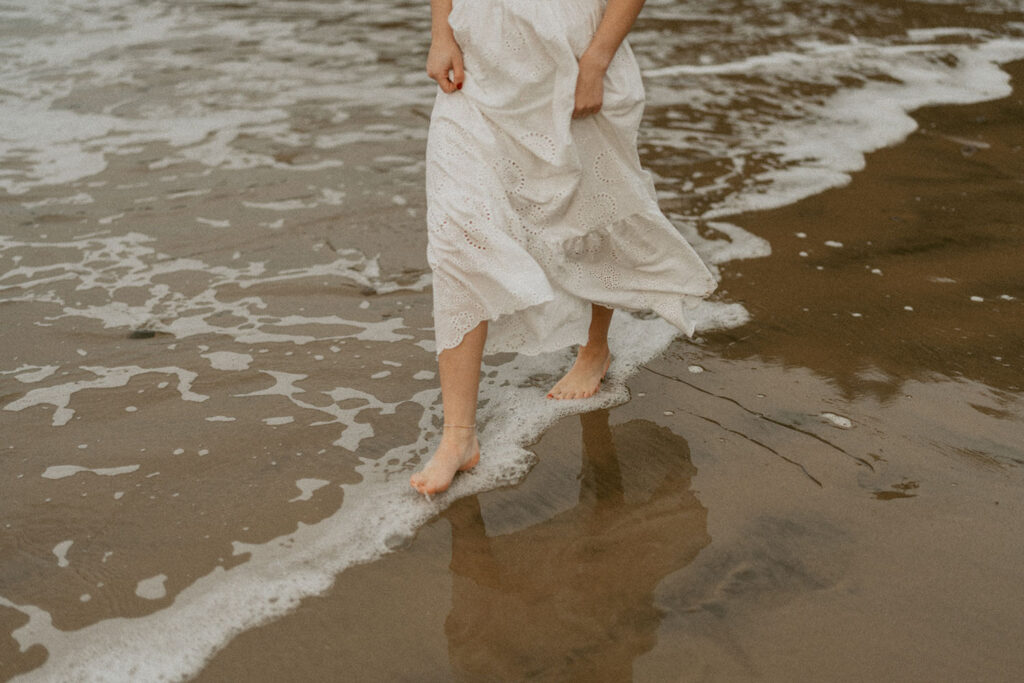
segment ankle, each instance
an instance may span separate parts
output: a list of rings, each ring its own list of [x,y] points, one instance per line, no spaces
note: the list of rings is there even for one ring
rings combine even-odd
[[[579,354],[598,355],[602,356],[610,353],[610,349],[607,340],[601,341],[588,341],[588,344],[579,346]]]
[[[442,428],[442,440],[445,441],[458,444],[463,444],[471,442],[476,438],[476,428],[451,427],[447,425]]]

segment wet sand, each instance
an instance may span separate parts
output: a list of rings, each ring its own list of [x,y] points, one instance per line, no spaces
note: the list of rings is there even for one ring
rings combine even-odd
[[[1024,207],[1024,63],[1013,64],[1014,96],[993,103],[927,108],[913,114],[922,126],[903,144],[874,153],[851,184],[782,209],[745,215],[735,221],[773,243],[771,257],[731,263],[724,271],[724,294],[744,302],[755,315],[748,325],[691,342],[678,341],[628,381],[628,404],[562,419],[533,446],[539,461],[521,484],[458,500],[397,553],[341,573],[328,595],[304,600],[294,613],[238,637],[210,661],[197,680],[352,678],[364,680],[538,679],[545,680],[1017,680],[1024,663],[1018,640],[1024,595],[1021,587],[1024,441],[1024,284],[1019,269],[1024,233],[1019,218]]]
[[[266,8],[202,6],[165,42],[144,33],[116,42],[138,14],[114,12],[106,48],[73,64],[110,62],[132,78],[100,88],[83,79],[43,113],[120,117],[109,134],[82,133],[71,166],[102,156],[103,170],[64,184],[29,153],[26,174],[5,176],[22,193],[0,195],[0,214],[16,237],[2,237],[2,457],[0,461],[0,680],[35,669],[35,680],[60,678],[44,665],[129,663],[135,679],[199,670],[208,653],[236,633],[197,676],[201,680],[433,680],[499,678],[683,680],[790,679],[1013,680],[1024,664],[1016,643],[1024,601],[1020,585],[1024,417],[1024,282],[1019,274],[1024,166],[1024,63],[1011,64],[1015,95],[996,102],[918,110],[919,129],[905,143],[873,153],[851,184],[782,208],[726,218],[770,242],[772,256],[723,262],[720,301],[742,303],[753,317],[746,325],[678,342],[626,380],[629,402],[558,421],[532,446],[537,462],[522,483],[430,507],[403,485],[436,436],[437,397],[423,223],[422,155],[430,92],[410,36],[425,41],[419,4],[366,15],[344,6],[308,25],[309,8],[277,5],[283,23],[223,23]],[[737,58],[690,110],[656,94],[681,81],[649,77],[652,100],[647,121],[643,160],[657,175],[664,206],[683,226],[775,161],[756,143],[764,121],[747,97],[766,96],[769,111],[792,90],[798,120],[838,88],[829,75],[757,89],[778,72],[745,74],[744,36],[729,27],[713,59]],[[998,26],[1014,17],[913,4],[904,25]],[[545,359],[517,374],[496,360],[484,380],[492,396],[509,377],[540,392],[557,379],[558,364]],[[163,107],[197,84],[212,94],[210,108]],[[655,55],[656,33],[675,21],[665,7],[637,35]],[[339,26],[370,40],[376,52],[337,49]],[[703,40],[677,59],[660,55],[654,67],[703,63]],[[687,118],[712,121],[713,134],[693,145]],[[519,477],[515,472],[466,476],[482,488]],[[713,191],[678,185],[699,173]],[[904,31],[869,21],[850,30]],[[710,239],[724,236],[707,220],[696,227]],[[612,377],[603,398],[616,397],[624,377]],[[225,32],[196,37],[189,21]],[[359,98],[378,87],[390,106]],[[935,93],[927,75],[909,86]],[[327,41],[299,46],[293,34]],[[68,77],[57,67],[38,83]]]

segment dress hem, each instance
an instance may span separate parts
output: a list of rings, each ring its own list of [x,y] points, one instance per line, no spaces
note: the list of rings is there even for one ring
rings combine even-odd
[[[593,300],[584,300],[586,304],[594,304],[625,313],[654,313],[675,327],[688,338],[692,339],[696,331],[696,324],[682,313],[683,309],[693,310],[708,298],[688,295],[683,295],[679,297],[680,309],[679,322],[673,320],[671,315],[658,309],[660,306],[632,308],[619,304],[613,305]],[[584,344],[588,335],[584,332],[582,340],[575,340],[567,344],[560,339],[548,344],[540,344],[524,349],[507,345],[489,348],[485,341],[484,356],[502,353],[514,353],[531,357],[562,350],[576,344]],[[482,322],[495,322],[504,316],[514,315],[533,307],[554,301],[555,297],[551,296],[541,301],[525,306],[514,307],[499,312],[492,317],[476,319],[467,332],[462,335],[454,345],[439,347],[435,346],[435,357],[439,357],[440,353],[446,350],[458,347],[464,340],[466,334]],[[680,321],[685,327],[680,327]]]

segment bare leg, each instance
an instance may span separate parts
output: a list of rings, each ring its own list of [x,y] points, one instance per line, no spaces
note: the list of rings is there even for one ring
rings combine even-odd
[[[466,335],[458,346],[441,352],[438,359],[445,426],[440,444],[431,459],[422,470],[412,475],[410,482],[415,489],[424,494],[434,494],[446,490],[457,472],[470,469],[478,463],[480,455],[475,426],[476,411],[482,354],[487,332],[487,321],[483,321]]]
[[[610,364],[611,356],[607,338],[608,331],[614,309],[604,307],[594,303],[592,307],[592,315],[587,344],[579,347],[577,358],[572,368],[548,393],[548,398],[561,399],[586,398],[595,394]]]

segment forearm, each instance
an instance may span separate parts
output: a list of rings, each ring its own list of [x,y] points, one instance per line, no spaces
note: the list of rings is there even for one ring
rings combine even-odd
[[[607,67],[621,43],[633,26],[645,0],[608,0],[603,16],[589,45],[584,54],[603,67]]]
[[[452,8],[452,0],[431,0],[431,33],[432,39],[443,38],[453,38],[452,32],[447,20]]]

